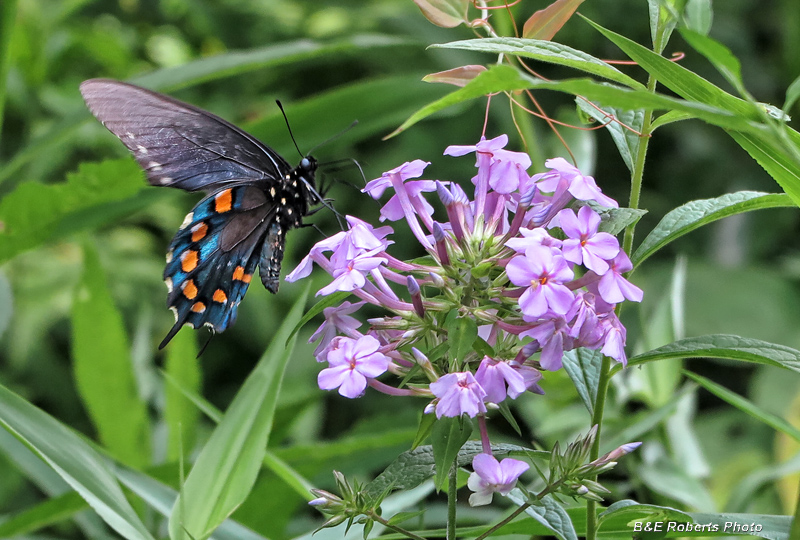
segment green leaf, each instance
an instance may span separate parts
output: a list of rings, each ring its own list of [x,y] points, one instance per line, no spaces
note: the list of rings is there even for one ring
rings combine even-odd
[[[599,514],[598,519],[598,527],[601,531],[606,527],[613,528],[615,523],[619,526],[620,524],[630,531],[630,522],[635,521],[659,522],[664,521],[681,521],[686,522],[691,520],[690,514],[674,508],[647,504],[640,504],[635,501],[626,499],[613,503],[604,511]]]
[[[800,429],[798,429],[782,418],[762,409],[750,401],[746,399],[718,384],[706,378],[691,372],[683,370],[685,375],[699,384],[704,388],[716,396],[742,411],[780,432],[800,442]]]
[[[661,126],[676,122],[695,118],[695,116],[689,113],[678,111],[669,111],[657,117],[651,124],[651,133]]]
[[[766,365],[777,366],[800,373],[800,351],[782,345],[770,343],[764,341],[732,335],[716,334],[683,339],[638,355],[628,359],[628,367],[658,360],[666,360],[676,358],[692,358],[699,357],[732,359]],[[612,367],[611,374],[616,373],[621,369],[621,365]]]
[[[762,118],[754,104],[749,103],[728,93],[679,64],[661,56],[631,40],[604,28],[584,17],[586,21],[618,47],[645,70],[668,88],[686,100],[692,101],[726,111],[749,120],[758,121]]]
[[[525,512],[549,530],[560,540],[578,540],[577,534],[570,518],[563,506],[556,501],[550,494],[537,501],[531,501],[531,505],[525,509]],[[519,489],[515,488],[506,497],[521,506],[527,502],[527,500]]]
[[[285,65],[291,65],[304,61],[327,57],[335,57],[351,52],[403,46],[412,46],[413,42],[392,36],[364,34],[352,36],[341,40],[325,43],[304,39],[280,43],[250,50],[232,51],[209,57],[202,58],[174,67],[163,68],[128,80],[132,83],[163,92],[167,92],[258,70],[272,69]]]
[[[782,151],[766,135],[752,132],[748,133],[737,131],[730,131],[729,135],[769,174],[793,200],[795,205],[800,206],[800,164],[796,158]],[[798,149],[796,132],[786,128],[786,132],[793,138],[794,148]]]
[[[51,467],[76,491],[80,494],[106,523],[127,540],[154,540],[130,505],[109,469],[108,462],[78,436],[61,423],[0,385],[0,424],[22,442]]]
[[[7,538],[21,536],[54,525],[72,517],[77,513],[88,508],[86,501],[76,492],[72,491],[60,496],[48,499],[26,510],[10,516],[0,524],[0,538]]]
[[[178,495],[177,491],[150,476],[126,468],[118,468],[116,472],[118,479],[126,488],[139,497],[151,508],[163,516],[169,518]],[[227,518],[214,533],[214,540],[265,540],[264,537],[235,521]]]
[[[710,30],[712,23],[712,18],[713,14],[711,0],[687,0],[686,5],[686,11],[684,19],[686,23],[687,27],[697,32],[701,35],[707,34]]]
[[[199,412],[192,401],[184,392],[191,394],[199,394],[202,384],[202,375],[199,364],[195,332],[179,332],[170,343],[166,356],[165,371],[171,380],[179,381],[181,385],[180,389],[167,382],[164,389],[165,397],[164,420],[168,429],[167,452],[167,461],[176,462],[182,456],[186,460],[192,452],[195,443]]]
[[[463,416],[456,418],[443,417],[438,419],[432,430],[432,446],[436,465],[434,485],[441,490],[447,480],[451,468],[464,444],[469,438],[473,430],[472,420]]]
[[[471,317],[459,317],[455,310],[448,314],[445,322],[445,326],[447,333],[447,338],[450,344],[451,360],[462,361],[473,349],[473,344],[478,336],[477,322]]]
[[[787,115],[795,103],[800,97],[800,76],[797,76],[787,89],[786,93],[786,97],[784,105],[782,109]]]
[[[650,490],[698,510],[703,511],[709,511],[714,508],[714,502],[710,494],[700,479],[690,476],[684,467],[666,456],[662,456],[654,461],[638,469],[638,476],[641,480]]]
[[[791,458],[779,464],[759,467],[747,475],[730,490],[731,495],[726,504],[725,509],[731,512],[740,512],[746,510],[751,504],[760,490],[771,487],[780,479],[800,472],[800,452]]]
[[[626,110],[610,107],[602,108],[581,97],[577,97],[576,102],[580,110],[605,126],[618,150],[629,171],[633,171],[635,158],[637,154],[640,142],[644,116],[644,110]]]
[[[170,537],[174,540],[191,537],[195,540],[205,540],[246,498],[254,484],[264,458],[284,372],[293,351],[294,342],[286,344],[287,338],[301,317],[308,290],[308,287],[287,315],[269,347],[236,396],[201,452],[184,485],[173,509],[169,523]]]
[[[32,182],[23,183],[0,201],[0,262],[5,262],[19,253],[41,246],[59,231],[60,223],[70,214],[112,201],[119,201],[132,196],[146,186],[142,179],[142,173],[134,161],[130,159],[104,161],[100,163],[81,163],[77,173],[68,173],[66,183],[45,185]]]
[[[588,204],[601,218],[601,222],[598,228],[599,231],[608,233],[615,236],[624,230],[628,226],[638,222],[647,212],[646,210],[629,208],[624,207],[618,208],[613,208],[603,207],[590,201]]]
[[[417,431],[412,446],[412,450],[420,446],[429,436],[437,420],[435,414],[423,414],[421,416]]]
[[[715,198],[692,201],[670,211],[648,235],[635,251],[631,258],[635,268],[651,255],[672,241],[702,226],[722,218],[749,211],[770,208],[795,206],[792,201],[787,195],[747,191],[740,191]]]
[[[528,83],[520,77],[518,71],[508,66],[492,66],[489,70],[479,73],[475,78],[468,82],[461,88],[425,106],[413,114],[394,131],[384,138],[387,139],[396,136],[421,120],[439,111],[451,106],[496,92],[520,90],[527,88]]]
[[[725,79],[742,95],[746,95],[746,91],[741,76],[741,66],[739,61],[728,48],[719,42],[703,34],[687,28],[680,30],[681,36],[697,51],[710,61]]]
[[[559,43],[543,40],[503,37],[466,40],[432,45],[433,48],[455,49],[496,54],[505,54],[522,57],[569,67],[608,79],[634,89],[645,89],[644,85],[626,75],[610,65],[584,52]]]
[[[562,359],[563,367],[575,386],[579,396],[588,410],[590,415],[594,415],[594,407],[597,397],[597,392],[603,355],[599,350],[595,350],[584,348],[578,348],[564,353]]]
[[[648,0],[648,9],[652,43],[654,51],[660,54],[665,48],[674,29],[678,22],[682,9],[682,5],[686,0]]]
[[[132,467],[141,469],[149,464],[151,453],[149,420],[146,403],[139,397],[131,358],[129,342],[121,314],[114,304],[96,251],[87,245],[84,250],[84,271],[75,293],[72,312],[72,344],[73,370],[78,391],[103,445],[120,461]]]

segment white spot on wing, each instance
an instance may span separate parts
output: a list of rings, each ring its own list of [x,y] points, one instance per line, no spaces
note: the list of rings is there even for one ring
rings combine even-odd
[[[154,172],[158,172],[162,170],[162,166],[159,162],[151,161],[148,165],[148,169]]]
[[[171,278],[169,277],[168,277],[164,280],[169,292],[170,294],[173,290],[173,283]]]
[[[135,135],[131,132],[127,132],[126,134],[128,138],[132,140],[135,139]]]
[[[147,150],[144,146],[140,145],[137,145],[137,149],[141,154],[145,155],[149,152]]]
[[[193,222],[193,212],[189,212],[182,223],[179,228],[184,229]]]
[[[166,255],[166,263],[169,264],[173,259],[173,250],[169,250]]]
[[[177,307],[173,306],[169,306],[169,308],[172,312],[173,311],[175,318],[176,323],[178,319],[178,312]]]
[[[159,179],[159,182],[163,185],[165,185],[171,183],[173,180],[173,178],[169,177],[163,177]]]

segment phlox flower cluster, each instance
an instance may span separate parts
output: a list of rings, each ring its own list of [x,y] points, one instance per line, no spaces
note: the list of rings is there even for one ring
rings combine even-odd
[[[561,369],[563,352],[582,347],[596,349],[624,364],[626,331],[615,313],[615,305],[625,300],[641,301],[642,291],[622,277],[633,265],[615,237],[601,230],[601,210],[619,206],[586,175],[560,157],[546,161],[547,172],[530,175],[531,159],[525,154],[504,149],[509,139],[504,135],[469,146],[449,146],[444,153],[450,156],[477,155],[473,199],[457,182],[420,179],[428,163],[418,160],[408,162],[369,182],[363,191],[378,200],[388,191],[392,194],[381,210],[381,222],[405,222],[421,246],[421,257],[406,262],[389,254],[391,226],[377,226],[347,215],[348,229],[317,243],[286,280],[292,281],[308,276],[314,262],[333,277],[317,294],[328,295],[343,291],[358,299],[324,309],[325,321],[311,338],[318,341],[316,359],[329,365],[319,373],[318,386],[357,399],[368,387],[392,395],[416,395],[431,399],[425,411],[448,417],[484,415],[489,407],[529,392],[541,394],[542,372]],[[486,500],[487,485],[508,487],[511,477],[487,461],[475,469],[495,470],[495,477],[472,481]],[[363,322],[355,316],[366,303],[381,307],[387,315]],[[521,473],[524,468],[508,462],[508,471]],[[441,208],[437,214],[432,203],[436,198]],[[377,379],[388,372],[395,376]]]

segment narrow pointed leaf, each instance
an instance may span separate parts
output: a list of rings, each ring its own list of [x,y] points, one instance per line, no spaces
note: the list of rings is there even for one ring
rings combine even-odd
[[[572,68],[616,82],[633,89],[644,89],[644,85],[631,78],[607,63],[582,51],[557,43],[545,40],[513,38],[486,38],[482,39],[465,40],[433,45],[433,48],[457,49],[495,54],[507,54],[565,66]]]
[[[552,532],[555,537],[561,540],[578,540],[578,537],[570,517],[566,511],[552,496],[548,495],[532,504],[524,512],[530,516]],[[523,505],[527,500],[519,489],[514,489],[506,497],[513,501],[516,505]]]
[[[129,342],[121,314],[114,304],[96,251],[88,245],[84,251],[84,271],[75,294],[72,313],[72,341],[73,369],[79,394],[99,435],[100,440],[110,453],[122,462],[132,467],[140,469],[150,464],[150,428],[147,407],[144,401],[139,397],[131,358]]]
[[[0,424],[22,442],[53,469],[76,491],[80,494],[106,523],[124,538],[128,540],[154,540],[130,505],[116,480],[109,469],[107,461],[77,435],[55,419],[0,385]]]
[[[631,257],[635,268],[651,255],[674,240],[702,226],[722,218],[749,211],[762,209],[794,206],[792,200],[786,195],[747,191],[740,191],[715,198],[692,201],[670,211],[648,235],[639,246]]]
[[[605,126],[608,131],[629,171],[633,171],[635,157],[638,151],[641,137],[640,135],[643,123],[644,110],[624,110],[611,107],[601,108],[587,101],[583,98],[577,97],[576,102],[580,110]]]
[[[286,345],[287,338],[301,317],[307,293],[306,289],[287,316],[264,355],[239,391],[199,456],[187,479],[175,504],[169,521],[170,536],[173,540],[184,539],[205,540],[246,499],[254,484],[264,458],[285,368],[293,350],[294,341]]]
[[[181,389],[167,382],[164,387],[165,401],[164,419],[168,429],[167,452],[167,461],[177,462],[182,452],[184,458],[188,458],[194,447],[199,416],[199,412],[197,408],[184,391],[190,395],[199,393],[202,385],[196,340],[194,332],[179,332],[172,341],[167,351],[165,370],[167,375],[172,379],[180,382]]]
[[[464,417],[456,418],[443,417],[437,420],[431,435],[433,452],[436,466],[434,483],[438,490],[445,485],[451,468],[464,444],[469,438],[473,429],[472,421]]]
[[[72,518],[75,514],[88,508],[87,502],[76,492],[71,491],[60,496],[48,499],[26,510],[10,516],[0,524],[0,538],[7,538],[20,536],[37,531],[43,528],[51,526],[68,519]]]
[[[471,0],[413,0],[414,2],[428,20],[435,25],[446,28],[453,28],[465,22],[466,22],[466,12]]]
[[[682,372],[688,377],[716,396],[749,415],[792,438],[800,442],[800,430],[793,426],[782,418],[764,410],[757,406],[757,405],[709,379],[685,370]]]
[[[628,359],[628,367],[652,361],[676,358],[694,358],[701,357],[730,359],[780,367],[800,373],[800,351],[781,345],[750,338],[745,338],[733,335],[717,334],[683,339],[638,355]],[[621,365],[612,367],[612,374],[620,371]]]
[[[583,348],[579,348],[563,353],[562,362],[565,370],[575,386],[579,396],[588,410],[590,415],[594,415],[594,407],[597,397],[597,392],[603,355],[600,351]]]

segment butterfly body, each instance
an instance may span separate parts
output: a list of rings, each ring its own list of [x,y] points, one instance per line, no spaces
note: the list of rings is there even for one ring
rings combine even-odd
[[[186,217],[168,248],[164,279],[169,290],[167,303],[177,320],[159,347],[164,347],[183,325],[209,327],[220,333],[234,323],[239,305],[257,268],[264,286],[271,292],[277,293],[287,231],[300,225],[312,206],[320,201],[314,184],[317,162],[310,156],[303,158],[298,166],[293,168],[273,150],[250,135],[212,114],[169,97],[130,84],[104,79],[92,79],[81,84],[81,91],[92,113],[125,144],[145,171],[150,184],[208,193]]]

